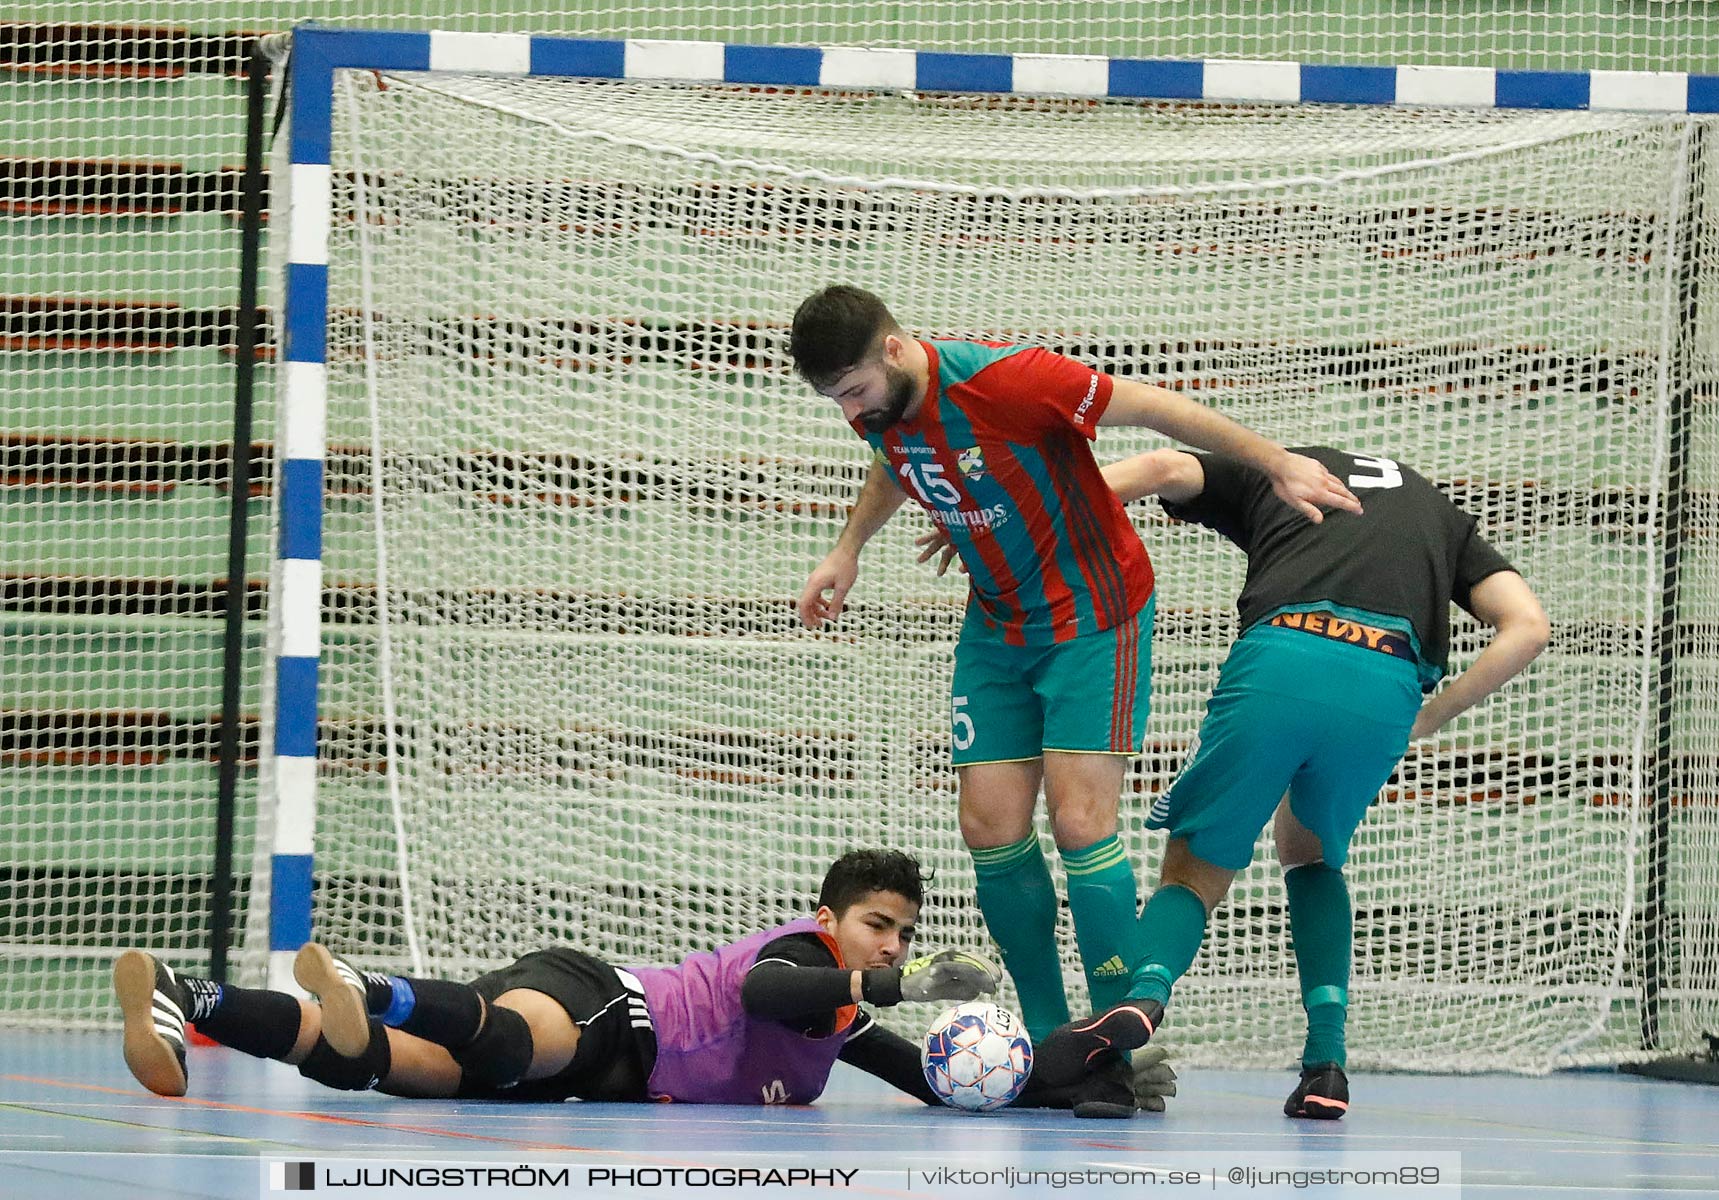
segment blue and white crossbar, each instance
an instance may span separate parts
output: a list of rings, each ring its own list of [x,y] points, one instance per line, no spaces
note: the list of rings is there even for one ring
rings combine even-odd
[[[661,40],[592,40],[509,34],[336,30],[307,25],[293,35],[295,85],[293,162],[327,162],[328,72],[341,68],[734,83],[769,86],[982,92],[1110,98],[1719,113],[1719,75],[1609,70],[1563,72],[1440,66],[1343,66],[1274,61],[1137,59],[1066,55],[965,53],[900,49],[790,47]]]
[[[1719,113],[1719,76],[1629,71],[1556,72],[1433,66],[1332,66],[1269,61],[1181,61],[1033,54],[974,54],[888,49],[785,47],[660,40],[590,40],[506,34],[374,31],[303,26],[291,38],[290,208],[287,219],[279,541],[275,602],[275,834],[270,915],[271,980],[287,987],[292,955],[310,936],[316,789],[316,738],[320,624],[323,459],[325,455],[327,286],[331,198],[330,153],[333,77],[335,70],[428,71],[858,89],[1010,93],[1067,97]]]

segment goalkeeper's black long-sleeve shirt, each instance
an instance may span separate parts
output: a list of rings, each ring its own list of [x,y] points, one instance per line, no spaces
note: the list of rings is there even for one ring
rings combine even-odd
[[[852,970],[840,967],[826,944],[816,935],[801,933],[779,937],[762,948],[742,987],[742,1005],[749,1016],[777,1021],[812,1037],[826,1037],[833,1033],[837,1010],[852,1004]],[[918,1047],[878,1023],[861,1008],[838,1058],[931,1105],[939,1102],[924,1079]]]

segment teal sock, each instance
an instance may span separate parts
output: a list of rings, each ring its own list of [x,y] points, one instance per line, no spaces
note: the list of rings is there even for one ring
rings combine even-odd
[[[1019,842],[1001,847],[969,850],[975,863],[977,903],[1014,983],[1029,1036],[1036,1042],[1070,1019],[1056,939],[1057,897],[1036,833]]]
[[[1284,876],[1288,900],[1290,927],[1298,968],[1303,1004],[1307,1014],[1308,1030],[1303,1053],[1303,1064],[1333,1062],[1343,1067],[1346,1063],[1345,1034],[1353,920],[1348,891],[1342,872],[1321,862],[1290,869]]]
[[[1168,1004],[1173,985],[1191,966],[1203,941],[1207,917],[1204,903],[1194,891],[1180,884],[1170,884],[1157,889],[1149,900],[1138,921],[1138,950],[1127,998],[1154,1000],[1163,1005]]]
[[[1060,851],[1067,875],[1069,904],[1093,1011],[1102,1012],[1124,1001],[1128,992],[1131,968],[1135,960],[1138,898],[1135,875],[1128,854],[1114,834],[1083,849]]]

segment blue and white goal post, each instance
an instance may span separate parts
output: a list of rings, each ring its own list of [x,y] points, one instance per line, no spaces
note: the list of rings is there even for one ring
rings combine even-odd
[[[1719,551],[1681,536],[1681,507],[1711,431],[1688,416],[1709,378],[1719,251],[1704,114],[1719,113],[1719,76],[985,54],[303,28],[292,34],[271,208],[279,353],[272,702],[262,781],[273,855],[257,872],[275,984],[313,930],[371,965],[458,972],[562,937],[621,962],[666,959],[794,914],[842,849],[908,842],[939,874],[938,923],[981,929],[950,797],[948,666],[964,585],[915,565],[906,519],[880,533],[840,627],[801,631],[788,603],[835,537],[866,462],[863,448],[792,374],[783,332],[799,298],[832,281],[871,287],[924,336],[1033,343],[1189,393],[1286,444],[1331,444],[1402,457],[1451,491],[1545,599],[1560,636],[1529,674],[1410,753],[1357,836],[1351,876],[1358,912],[1396,914],[1359,962],[1353,991],[1372,1066],[1531,1069],[1641,1057],[1638,940],[1645,897],[1693,927],[1719,910],[1719,866],[1683,848],[1715,833],[1718,747],[1700,713],[1719,685],[1719,612],[1686,581],[1719,570]],[[1136,507],[1159,573],[1151,735],[1127,801],[1164,791],[1191,745],[1229,636],[1243,566],[1218,540]],[[1299,1017],[1281,922],[1217,936],[1178,993],[1189,1061],[1290,1061]],[[1690,945],[1655,996],[1675,1041],[1719,1010],[1712,949]],[[1238,888],[1276,896],[1264,843]],[[1452,670],[1484,644],[1477,625],[1458,616]],[[1161,441],[1105,429],[1104,462]],[[934,508],[948,484],[907,479]]]

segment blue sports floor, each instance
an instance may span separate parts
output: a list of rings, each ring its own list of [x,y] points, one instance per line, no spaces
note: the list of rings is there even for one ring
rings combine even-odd
[[[623,1105],[532,1105],[410,1100],[329,1091],[305,1082],[292,1069],[216,1048],[193,1049],[189,1098],[155,1098],[134,1084],[120,1060],[117,1034],[54,1034],[0,1030],[0,1200],[226,1198],[283,1195],[269,1162],[322,1162],[320,1193],[347,1196],[515,1195],[988,1196],[1170,1195],[1562,1197],[1719,1196],[1719,1089],[1604,1073],[1572,1073],[1547,1078],[1357,1075],[1349,1118],[1332,1124],[1288,1121],[1279,1108],[1293,1080],[1289,1073],[1184,1071],[1169,1112],[1124,1122],[1078,1121],[1064,1113],[1030,1112],[981,1117],[923,1108],[844,1066],[817,1106],[785,1109]],[[395,1166],[543,1167],[539,1187],[509,1191],[422,1185],[426,1176],[360,1175],[352,1160]],[[1289,1174],[1263,1185],[1227,1182],[1244,1168],[1304,1171],[1341,1167],[1366,1171],[1367,1184],[1315,1183]],[[1446,1183],[1459,1154],[1462,1188],[1390,1185],[1387,1167],[1442,1164]],[[758,1179],[721,1175],[712,1168],[753,1168]],[[978,1176],[937,1175],[940,1167],[988,1172]],[[1170,1185],[1174,1168],[1201,1181]],[[793,1167],[827,1174],[790,1179]],[[1004,1178],[1008,1166],[1037,1175]]]

